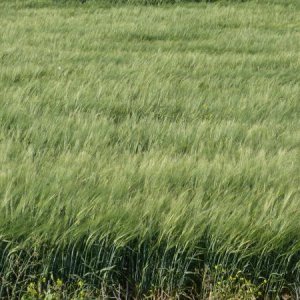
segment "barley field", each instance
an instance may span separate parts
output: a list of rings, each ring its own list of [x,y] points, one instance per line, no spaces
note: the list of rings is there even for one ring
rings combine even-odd
[[[78,1],[23,0],[1,0],[0,8],[0,299],[7,299],[204,299],[282,299],[300,299],[300,28],[300,2],[296,0],[190,2],[160,4],[107,2],[92,0],[83,4]]]

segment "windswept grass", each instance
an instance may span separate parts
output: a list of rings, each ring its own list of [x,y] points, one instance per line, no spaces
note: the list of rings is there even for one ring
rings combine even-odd
[[[72,3],[63,5],[54,1],[0,1],[0,281],[0,297],[18,298],[30,281],[36,282],[44,276],[55,283],[58,277],[71,285],[79,278],[105,295],[136,297],[188,294],[204,297],[216,290],[216,298],[221,298],[220,286],[214,289],[217,280],[240,272],[260,288],[263,277],[269,282],[263,286],[263,293],[276,291],[288,283],[290,290],[299,284],[300,251],[299,196],[300,170],[300,13],[297,1],[273,1],[203,3],[156,7],[130,6],[105,7],[93,1],[84,5]],[[224,268],[222,275],[216,275],[214,266]]]

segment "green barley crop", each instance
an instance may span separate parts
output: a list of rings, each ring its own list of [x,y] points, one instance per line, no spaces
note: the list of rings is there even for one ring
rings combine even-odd
[[[78,280],[106,295],[117,297],[142,298],[146,296],[208,295],[214,277],[214,266],[223,266],[229,279],[241,271],[248,286],[242,290],[246,294],[263,285],[263,293],[279,291],[284,284],[291,292],[300,282],[300,208],[299,204],[300,160],[300,9],[297,1],[290,0],[180,4],[160,6],[109,5],[102,2],[90,1],[85,4],[45,0],[2,1],[0,7],[0,298],[18,298],[27,291],[32,297],[45,282],[39,278],[50,280],[55,294],[65,283],[74,286]],[[230,286],[222,283],[217,289],[218,295]],[[261,285],[262,278],[266,278],[268,284]],[[80,293],[86,292],[80,285]]]

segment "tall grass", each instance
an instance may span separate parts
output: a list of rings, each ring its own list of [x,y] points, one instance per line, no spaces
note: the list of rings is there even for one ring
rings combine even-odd
[[[130,6],[103,8],[95,2],[84,5],[58,5],[50,1],[1,1],[0,6],[0,242],[0,296],[6,298],[19,298],[30,282],[42,276],[60,278],[70,284],[80,278],[104,295],[136,297],[167,295],[201,295],[204,299],[213,284],[213,268],[221,265],[229,275],[240,271],[258,286],[264,277],[269,281],[263,292],[278,291],[283,285],[296,286],[299,282],[299,191],[300,157],[299,153],[300,69],[299,9],[295,2],[259,2],[210,4],[204,3],[165,7]]]

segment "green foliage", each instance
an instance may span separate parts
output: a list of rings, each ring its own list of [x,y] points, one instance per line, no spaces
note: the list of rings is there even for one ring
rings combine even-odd
[[[202,293],[207,271],[220,264],[226,271],[221,285],[211,289],[211,293],[238,293],[241,286],[255,295],[260,289],[260,277],[269,280],[263,293],[276,293],[286,286],[290,289],[299,284],[300,245],[299,208],[300,157],[299,148],[300,109],[299,10],[296,6],[262,1],[185,4],[158,7],[130,5],[105,7],[92,0],[82,5],[27,0],[23,1],[0,1],[0,297],[14,299],[33,296],[34,290],[40,294],[75,293],[77,280],[83,280],[86,290],[97,295],[143,297],[172,297]],[[247,281],[233,289],[227,279],[241,271]],[[57,291],[57,279],[63,280],[64,291]],[[38,284],[44,276],[48,285]]]
[[[81,300],[86,299],[90,299],[92,296],[86,288],[84,282],[80,280],[68,286],[60,279],[54,279],[52,275],[49,280],[45,277],[39,278],[37,282],[31,281],[27,286],[26,292],[22,295],[21,300],[36,300],[40,299],[49,300],[64,299]]]
[[[211,270],[205,270],[204,275],[204,280],[202,284],[206,293],[206,297],[202,298],[217,299],[223,299],[230,300],[239,299],[239,300],[243,299],[247,300],[259,299],[265,292],[268,282],[266,279],[261,278],[258,283],[254,283],[250,280],[246,278],[245,274],[240,270],[235,271],[234,273],[230,273],[221,265],[217,265]]]

